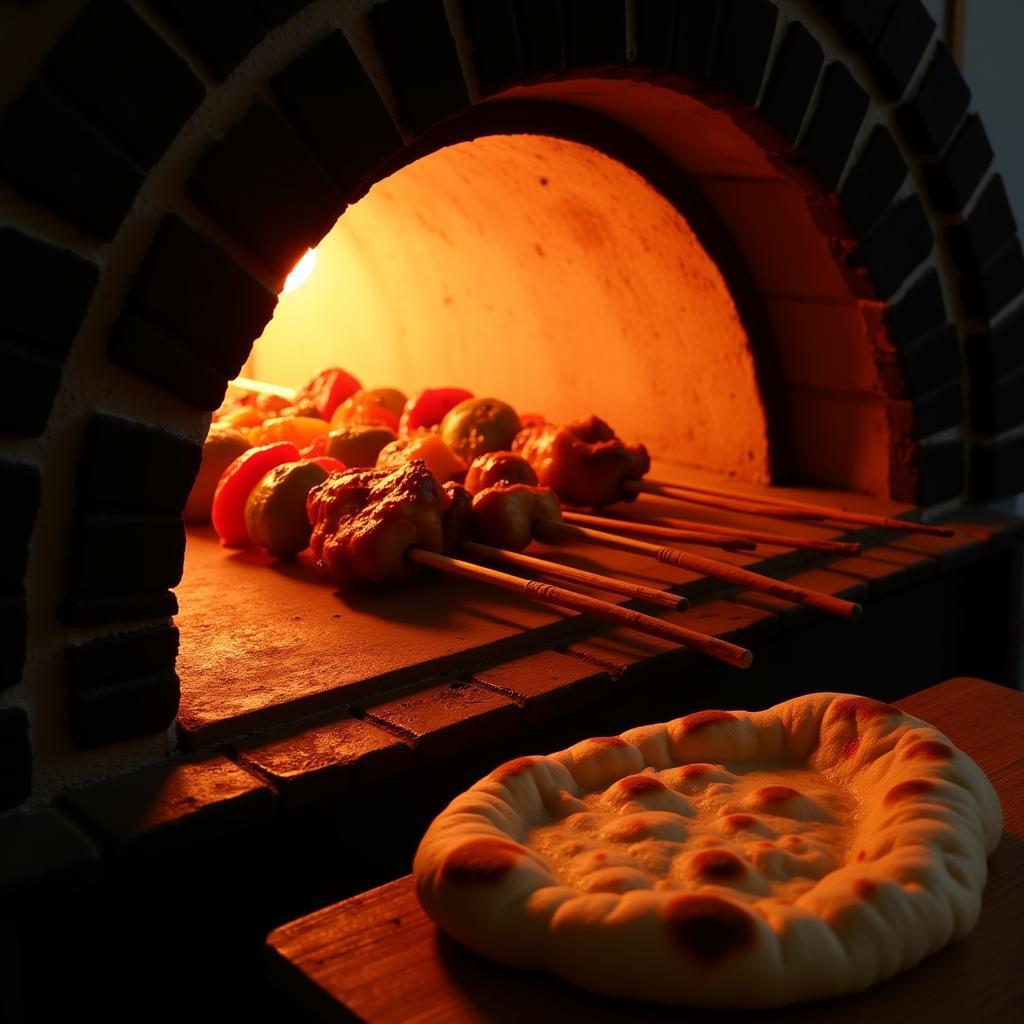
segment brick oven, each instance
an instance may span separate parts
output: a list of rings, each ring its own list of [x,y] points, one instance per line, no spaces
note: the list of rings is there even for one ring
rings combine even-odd
[[[1018,685],[1021,524],[993,504],[1024,489],[1024,259],[1005,191],[968,88],[919,0],[247,0],[222,3],[109,0],[4,4],[0,148],[4,282],[0,345],[7,400],[0,409],[0,471],[8,504],[1,568],[3,644],[0,654],[0,1006],[38,1020],[75,998],[122,1013],[135,995],[191,972],[229,1005],[262,1006],[257,939],[278,921],[402,872],[424,822],[464,783],[499,758],[710,706],[760,706],[809,689],[847,689],[893,699],[957,673]],[[240,371],[291,387],[332,361],[379,385],[462,384],[564,418],[596,411],[652,447],[661,479],[952,526],[953,537],[907,534],[892,526],[797,520],[786,532],[863,544],[861,557],[771,546],[726,560],[863,604],[857,624],[615,551],[592,559],[622,576],[691,597],[692,610],[669,618],[751,648],[756,664],[742,673],[666,643],[537,607],[474,583],[425,578],[406,588],[344,600],[308,573],[226,553],[208,530],[181,521],[212,414]],[[320,246],[321,306],[281,288],[304,251]],[[684,515],[731,528],[757,526],[756,517],[694,505]],[[589,567],[588,551],[572,546],[549,553]],[[650,510],[682,516],[677,506],[645,496]]]

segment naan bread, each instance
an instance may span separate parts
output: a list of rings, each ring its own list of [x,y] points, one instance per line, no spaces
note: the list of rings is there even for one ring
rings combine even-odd
[[[454,800],[430,826],[416,853],[414,872],[420,902],[444,931],[476,952],[510,966],[547,969],[582,988],[605,995],[687,1006],[764,1008],[861,990],[907,968],[969,932],[977,922],[989,855],[1001,835],[1002,813],[996,793],[978,766],[935,729],[889,705],[858,696],[823,693],[799,697],[761,712],[706,711],[610,737],[590,739],[548,756],[523,757],[506,763]]]

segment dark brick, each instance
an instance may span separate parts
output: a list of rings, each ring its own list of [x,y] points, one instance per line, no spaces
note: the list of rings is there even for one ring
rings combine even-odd
[[[969,372],[971,423],[977,433],[992,435],[1002,433],[1024,421],[1024,338],[1020,335],[1023,307],[1009,324],[993,334],[976,334],[968,336],[965,347]],[[1014,334],[1014,319],[1018,321]]]
[[[938,441],[923,440],[919,447],[919,478],[917,502],[925,507],[962,496],[966,487],[965,443],[959,438]]]
[[[179,611],[175,594],[170,590],[110,595],[84,594],[70,594],[60,606],[60,620],[68,626],[92,626],[114,622],[151,620],[171,617]]]
[[[190,440],[130,421],[102,415],[93,417],[88,424],[79,464],[77,496],[80,508],[153,512],[180,515],[198,471],[203,449]]]
[[[972,426],[976,432],[990,435],[999,434],[1010,430],[1024,422],[1024,367],[986,388],[980,387],[972,375],[971,382],[971,394]]]
[[[877,125],[872,131],[865,146],[847,176],[840,193],[840,206],[849,224],[858,235],[864,235],[888,209],[907,176],[908,168],[899,150],[887,129],[882,125]]]
[[[50,209],[95,238],[106,242],[113,238],[144,180],[143,171],[74,113],[56,94],[36,81],[32,83],[6,111],[0,121],[0,176],[27,198]]]
[[[977,114],[970,114],[940,161],[922,164],[922,170],[932,203],[940,212],[957,212],[966,207],[992,162],[993,152],[983,125]]]
[[[26,652],[27,630],[27,606],[24,597],[16,598],[0,598],[0,690],[17,685],[21,680]]]
[[[925,437],[954,426],[958,426],[964,422],[964,400],[962,382],[958,379],[927,394],[913,394],[912,401],[915,437]]]
[[[890,542],[889,547],[936,558],[939,573],[946,573],[975,561],[982,552],[984,545],[977,533],[957,529],[952,537],[931,536],[918,534],[905,534]]]
[[[23,437],[37,437],[45,430],[53,403],[59,391],[62,377],[62,363],[36,356],[20,347],[9,345],[0,340],[0,379],[17,383],[17,387],[10,390],[0,410],[0,436]]]
[[[13,228],[1,228],[0,233],[0,263],[4,268],[4,284],[3,301],[0,305],[0,325],[8,339],[24,344],[29,354],[61,361],[66,355],[85,315],[99,276],[97,267],[68,250],[55,247],[28,237]]]
[[[788,25],[774,62],[760,107],[761,114],[781,132],[789,142],[795,143],[806,114],[824,62],[823,51],[817,40],[797,21]]]
[[[869,104],[869,96],[856,82],[844,65],[833,63],[826,68],[821,94],[805,134],[799,145],[799,151],[811,169],[826,188],[834,192],[849,158],[851,149]]]
[[[180,696],[180,687],[177,675],[171,670],[148,675],[113,679],[88,686],[75,685],[70,679],[67,694],[68,725],[73,741],[81,748],[99,747],[161,732],[174,722]]]
[[[742,102],[752,105],[756,102],[763,82],[768,58],[774,37],[778,13],[775,3],[770,0],[726,0],[721,24],[717,58],[713,67],[712,83]]]
[[[565,44],[562,25],[561,0],[515,0],[518,27],[527,73],[532,77],[562,70],[565,65]]]
[[[274,91],[298,132],[341,187],[343,198],[349,199],[378,166],[402,146],[401,137],[383,101],[342,33],[336,30],[315,44],[273,79]]]
[[[205,95],[205,88],[179,54],[122,0],[93,3],[61,39],[44,65],[44,75],[64,89],[121,147],[144,164],[151,165],[159,159]]]
[[[275,109],[258,101],[228,132],[224,139],[208,148],[188,183],[189,194],[226,230],[257,254],[283,279],[309,247],[315,246],[339,218],[345,204],[322,168]]]
[[[185,536],[182,519],[170,517],[151,518],[98,513],[75,519],[67,573],[69,594],[98,595],[116,595],[137,591],[155,591],[173,587],[180,581],[184,554]]]
[[[674,69],[694,82],[704,82],[709,78],[716,53],[719,27],[722,16],[722,0],[678,0],[674,60]]]
[[[912,583],[933,579],[937,575],[938,564],[936,559],[919,553],[904,550],[887,545],[881,545],[865,549],[865,555],[876,561],[882,561],[901,566],[905,569]]]
[[[898,99],[902,97],[921,60],[934,32],[935,24],[920,0],[897,0],[888,20],[871,53],[870,63],[884,92],[892,99]]]
[[[908,143],[920,152],[938,156],[946,146],[966,112],[971,98],[970,90],[946,47],[940,43],[933,59],[921,81],[917,94],[899,109],[897,119]]]
[[[266,34],[256,9],[246,0],[218,0],[214,3],[204,0],[152,0],[152,6],[193,48],[218,81],[223,81]]]
[[[441,0],[385,0],[370,9],[370,23],[398,100],[400,120],[412,131],[420,133],[469,105],[469,97],[447,15]]]
[[[472,44],[472,57],[479,87],[483,95],[489,95],[521,82],[526,74],[513,0],[463,0],[462,5],[464,23]]]
[[[232,257],[176,216],[170,214],[163,219],[128,298],[128,308],[142,314],[156,326],[165,328],[170,340],[224,374],[225,380],[236,376],[249,353],[253,340],[260,335],[273,313],[278,298],[235,263]],[[215,382],[199,381],[196,389],[207,393]],[[159,346],[159,341],[140,338],[138,344]]]
[[[218,408],[224,398],[229,377],[236,375],[215,368],[191,350],[172,340],[167,332],[136,316],[125,314],[117,324],[111,336],[108,352],[112,360],[157,387],[187,403],[209,412]]]
[[[947,316],[942,288],[936,271],[932,268],[910,287],[898,303],[888,306],[885,314],[886,324],[891,340],[898,346],[904,346],[946,322]]]
[[[635,29],[637,56],[636,61],[639,66],[661,69],[665,69],[671,66],[673,53],[676,22],[676,0],[636,0],[636,24]]]
[[[0,710],[0,812],[19,805],[31,794],[32,758],[28,717],[23,709],[13,707]]]
[[[72,893],[97,882],[101,875],[100,855],[95,846],[62,815],[52,809],[35,812],[21,812],[4,817],[0,822],[0,904],[19,911],[66,899]]]
[[[626,17],[625,4],[618,0],[563,0],[567,64],[571,67],[589,67],[622,64],[627,60],[626,39]]]
[[[911,395],[926,395],[954,381],[959,381],[962,365],[957,328],[952,324],[946,324],[904,345],[898,346]]]
[[[508,695],[523,706],[527,724],[534,724],[590,711],[607,697],[611,684],[609,675],[589,663],[551,651],[544,651],[475,672],[474,680]]]
[[[861,51],[870,50],[877,42],[895,1],[893,0],[828,0],[819,4],[850,45]]]
[[[970,315],[983,319],[993,319],[1024,291],[1024,253],[1017,237],[1007,242],[982,268],[970,262],[959,262],[961,296],[966,310]]]
[[[362,705],[367,718],[402,732],[414,742],[418,759],[424,764],[433,764],[473,751],[479,753],[491,745],[502,741],[518,728],[519,711],[514,702],[508,698],[476,684],[457,682],[437,685],[388,699]]]
[[[982,500],[992,500],[1017,494],[1024,491],[1024,434],[1017,433],[985,442],[975,442],[971,448],[971,489],[974,496]]]
[[[335,800],[354,789],[407,777],[414,771],[412,748],[407,743],[366,720],[346,716],[327,723],[298,728],[294,726],[264,734],[256,739],[235,745],[234,751],[241,762],[272,781],[287,806],[293,809]]]
[[[28,559],[28,545],[34,525],[41,492],[41,476],[36,466],[25,463],[0,460],[0,491],[3,495],[4,511],[3,543],[0,547],[0,597],[21,597],[24,593],[24,577]]]
[[[908,570],[904,567],[893,563],[874,559],[869,551],[862,556],[840,559],[829,562],[830,570],[843,573],[865,581],[868,585],[870,596],[875,600],[883,598],[902,589],[909,584],[910,578]]]
[[[170,625],[121,633],[90,642],[69,645],[66,650],[66,679],[69,725],[74,740],[81,747],[97,746],[159,732],[171,724],[176,713],[180,691],[174,667],[178,646],[178,630]]]
[[[986,334],[971,335],[967,339],[967,355],[972,376],[991,383],[1024,367],[1024,306],[1023,304]]]
[[[960,264],[969,263],[982,266],[1016,234],[1016,223],[1002,177],[997,174],[992,176],[963,223],[951,225],[948,230],[950,245],[956,261]]]
[[[179,643],[179,630],[174,626],[162,625],[158,627],[134,630],[84,642],[69,644],[66,649],[66,676],[69,687],[73,690],[94,688],[111,682],[173,670]]]
[[[215,840],[245,825],[268,820],[274,814],[274,795],[270,787],[224,757],[213,755],[157,764],[73,791],[66,796],[65,800],[123,853],[140,852],[145,848],[175,839],[192,844]]]
[[[934,244],[932,229],[919,198],[914,193],[899,202],[861,239],[860,250],[880,298],[888,299],[896,292],[913,271],[929,254]]]
[[[252,0],[254,6],[262,21],[269,27],[275,27],[283,23],[308,6],[311,0]]]

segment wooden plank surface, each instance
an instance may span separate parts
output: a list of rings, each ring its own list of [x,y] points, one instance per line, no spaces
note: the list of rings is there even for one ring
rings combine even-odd
[[[647,1022],[692,1021],[849,1022],[853,1024],[896,1024],[923,1018],[929,1021],[1007,1022],[1024,1019],[1024,973],[1020,965],[1020,945],[1024,930],[1024,694],[977,680],[958,679],[932,687],[900,702],[903,709],[934,724],[979,763],[998,790],[1005,815],[1004,837],[989,862],[990,874],[979,926],[965,941],[943,950],[913,970],[859,995],[766,1013],[713,1013],[706,1011],[675,1011],[593,997],[541,973],[513,971],[480,959],[441,935],[418,905],[409,876],[280,927],[268,938],[268,963],[272,977],[300,1003],[324,1020],[364,1020],[372,1024],[517,1022],[530,1021]]]

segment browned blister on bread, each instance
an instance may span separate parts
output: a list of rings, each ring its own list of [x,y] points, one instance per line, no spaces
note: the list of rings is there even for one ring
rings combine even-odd
[[[967,933],[978,919],[987,861],[1001,834],[1001,810],[993,788],[979,768],[935,729],[890,705],[858,696],[826,693],[803,696],[761,712],[703,711],[666,723],[633,729],[617,737],[596,737],[551,755],[524,757],[501,766],[458,798],[432,823],[417,852],[414,870],[420,901],[444,930],[479,953],[513,966],[548,969],[580,987],[605,995],[677,1005],[765,1008],[857,991],[897,973]]]

